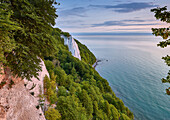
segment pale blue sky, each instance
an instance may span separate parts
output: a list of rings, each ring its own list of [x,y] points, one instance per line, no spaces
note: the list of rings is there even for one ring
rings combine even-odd
[[[167,26],[167,24],[160,22],[154,18],[154,14],[150,12],[150,9],[158,6],[162,7],[167,5],[169,10],[170,8],[170,0],[59,0],[57,1],[61,4],[58,7],[57,13],[59,16],[56,20],[56,26],[60,28],[64,31],[66,31],[72,33],[76,33],[97,32],[149,32],[150,34],[152,26],[153,27],[162,27]]]

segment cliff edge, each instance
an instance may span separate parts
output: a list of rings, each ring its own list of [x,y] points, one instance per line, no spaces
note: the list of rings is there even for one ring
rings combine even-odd
[[[81,60],[80,51],[78,46],[76,42],[72,36],[67,37],[63,35],[60,36],[63,38],[64,38],[64,45],[68,45],[69,50],[72,54],[72,55],[80,60]]]
[[[12,76],[9,69],[5,70],[5,73],[2,75],[0,75],[0,83],[3,83],[3,81],[6,81],[6,83],[0,86],[0,120],[45,120],[45,118],[42,109],[37,109],[36,107],[39,103],[39,94],[43,94],[43,80],[45,75],[47,75],[49,77],[48,71],[47,71],[43,61],[41,63],[42,67],[42,71],[40,72],[39,73],[39,80],[35,78],[32,78],[32,81],[24,80],[20,79],[22,78],[17,78]]]

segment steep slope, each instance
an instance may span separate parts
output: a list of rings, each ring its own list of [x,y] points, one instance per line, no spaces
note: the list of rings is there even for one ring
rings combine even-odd
[[[68,36],[61,35],[62,38],[64,38],[64,45],[67,45],[69,49],[69,50],[72,54],[72,55],[80,60],[81,60],[81,58],[79,48],[77,44],[72,36],[66,37]]]
[[[134,118],[133,113],[124,105],[123,101],[116,97],[109,84],[105,79],[101,77],[97,71],[93,68],[91,64],[90,64],[84,60],[80,60],[72,56],[71,52],[69,52],[69,48],[64,45],[64,39],[61,38],[62,31],[56,28],[54,28],[52,33],[55,39],[56,45],[56,51],[50,56],[45,57],[45,63],[48,71],[55,76],[51,79],[54,80],[54,79],[58,87],[57,96],[58,98],[52,101],[56,104],[56,109],[61,115],[61,120],[87,120],[91,119],[96,120],[129,120]],[[54,94],[52,95],[50,91],[47,95],[50,99],[55,98]],[[49,85],[49,90],[52,92],[53,84]],[[64,36],[70,37],[69,32]],[[86,51],[87,47],[82,47]]]
[[[0,83],[3,83],[1,82],[6,81],[6,83],[2,86],[1,84],[0,93],[0,120],[45,120],[45,118],[41,108],[39,109],[36,108],[36,107],[39,103],[39,99],[38,95],[41,94],[43,94],[43,91],[41,91],[43,87],[43,80],[45,75],[49,76],[48,71],[47,71],[43,61],[41,62],[42,66],[42,70],[43,71],[39,72],[39,77],[38,75],[39,80],[35,78],[32,78],[32,81],[24,80],[23,80],[20,78],[18,78],[12,77],[10,72],[9,69],[6,69],[4,75],[0,75]]]
[[[80,52],[81,57],[83,61],[86,61],[84,62],[91,64],[89,65],[93,65],[96,61],[96,58],[92,52],[87,48],[88,47],[84,45],[77,40],[75,38],[75,40],[78,45]]]

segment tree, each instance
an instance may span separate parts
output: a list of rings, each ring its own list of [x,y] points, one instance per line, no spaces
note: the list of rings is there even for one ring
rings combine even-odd
[[[83,107],[85,107],[88,115],[90,120],[92,117],[93,110],[93,106],[92,101],[88,94],[86,90],[83,89],[80,95],[80,97],[79,97],[82,103]]]
[[[68,94],[66,89],[64,88],[66,87],[60,86],[58,92],[58,96],[67,96]]]
[[[0,71],[1,73],[1,68],[3,64],[7,63],[7,60],[4,58],[6,58],[5,53],[11,52],[15,47],[16,45],[14,38],[14,35],[9,32],[11,31],[15,31],[21,29],[18,24],[14,21],[13,21],[10,19],[12,14],[13,14],[13,11],[9,9],[9,4],[5,3],[1,3],[0,6]]]
[[[79,101],[79,99],[74,96],[70,96],[64,97],[65,96],[61,96],[58,98],[57,107],[57,108],[62,115],[62,120],[88,120],[86,116],[85,108],[82,107]]]
[[[60,34],[55,34],[56,31],[52,33],[54,36],[57,44],[56,46],[58,50],[57,52],[54,52],[51,58],[46,58],[46,60],[49,60],[54,65],[54,69],[50,71],[56,75],[57,75],[56,80],[57,85],[58,83],[58,89],[57,93],[58,98],[56,104],[57,111],[58,109],[62,116],[62,119],[65,120],[116,120],[120,119],[121,114],[125,114],[124,116],[128,117],[133,120],[133,113],[132,113],[124,106],[123,101],[119,101],[121,100],[115,96],[115,95],[109,86],[109,83],[99,75],[99,73],[90,65],[87,62],[78,60],[78,59],[73,57],[66,47],[64,46],[63,39],[62,40]],[[59,61],[60,64],[55,64],[54,60],[55,61]],[[50,73],[51,79],[53,78],[51,74]],[[61,32],[60,30],[57,31]]]
[[[50,34],[53,25],[55,25],[55,20],[57,17],[56,13],[56,9],[53,4],[58,4],[53,0],[16,0],[18,1],[12,0],[0,0],[0,36],[0,65],[5,68],[5,67],[9,67],[11,71],[11,73],[15,76],[17,75],[18,77],[27,78],[29,81],[33,76],[37,78],[38,74],[38,71],[42,70],[41,69],[40,62],[41,62],[39,58],[43,58],[45,55],[49,55],[55,50],[53,38]]]
[[[165,41],[162,41],[158,44],[156,45],[159,46],[162,48],[167,47],[169,44],[170,46],[170,40],[169,35],[170,37],[170,30],[169,32],[170,26],[166,28],[152,28],[153,34],[153,35],[157,36],[161,36],[164,40]],[[167,11],[167,6],[160,8],[151,9],[151,12],[154,12],[155,14],[156,19],[158,19],[163,22],[170,23],[170,11]],[[165,83],[170,83],[170,69],[168,75],[166,78],[162,78],[162,82]],[[170,66],[170,56],[168,55],[164,57],[161,58],[164,59],[166,64],[169,66]],[[169,95],[170,95],[170,87],[166,89],[166,93]]]
[[[46,69],[49,71],[54,69],[54,65],[53,65],[52,61],[46,60],[45,63]]]
[[[49,104],[53,104],[58,101],[57,100],[56,85],[55,81],[56,75],[55,77],[53,72],[51,75],[51,79],[49,79],[47,75],[44,77],[44,93],[47,98],[47,100],[51,103]]]
[[[47,112],[46,110],[45,112],[45,116],[47,120],[61,120],[61,116],[58,110],[57,110],[53,108],[48,108]]]
[[[122,113],[120,117],[121,120],[130,120],[130,118],[124,114]]]

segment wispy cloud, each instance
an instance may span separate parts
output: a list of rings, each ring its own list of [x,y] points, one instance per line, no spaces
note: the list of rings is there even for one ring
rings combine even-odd
[[[81,20],[63,20],[61,21],[57,21],[57,23],[62,25],[63,24],[67,24],[65,25],[70,24],[76,24],[84,22]]]
[[[89,5],[89,7],[94,7],[98,8],[111,9],[116,12],[123,13],[127,13],[136,11],[148,8],[156,7],[159,5],[153,5],[152,3],[138,2],[134,2],[130,3],[121,4],[113,5]]]
[[[86,8],[82,7],[75,7],[75,8],[64,10],[59,13],[63,16],[74,16],[83,17],[87,17],[84,13],[87,11]]]
[[[102,23],[96,24],[92,24],[92,27],[109,26],[142,26],[153,25],[157,25],[154,23],[146,23],[148,24],[142,22],[147,22],[144,20],[122,20],[120,21],[106,21]],[[140,22],[138,23],[131,23],[133,22]]]

